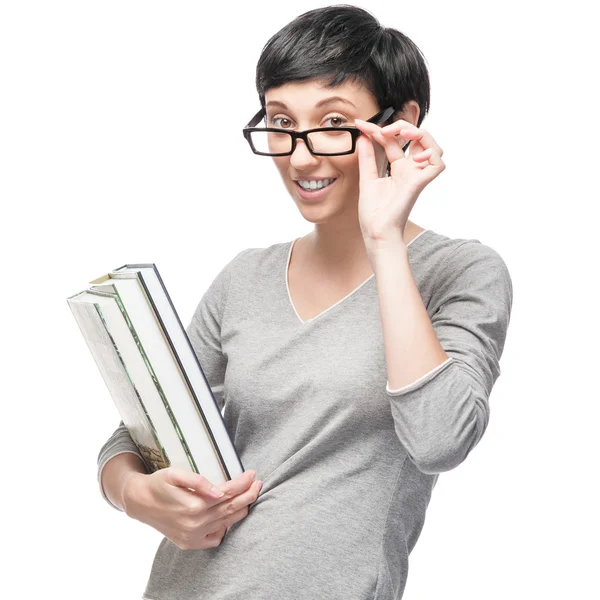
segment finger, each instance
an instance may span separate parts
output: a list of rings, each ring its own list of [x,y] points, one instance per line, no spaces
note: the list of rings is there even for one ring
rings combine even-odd
[[[414,161],[419,162],[428,161],[434,151],[430,148],[422,152],[415,154],[412,158]]]
[[[379,177],[375,156],[374,148],[370,139],[365,134],[358,137],[356,142],[359,161],[359,185],[366,181],[378,179]]]
[[[417,127],[413,124],[403,119],[399,119],[391,124],[381,128],[382,134],[386,136],[392,136],[400,133],[406,140],[414,140],[420,143],[424,149],[432,147],[442,156],[443,155],[443,151],[428,131]]]
[[[441,172],[445,169],[445,164],[438,152],[431,148],[430,148],[412,157],[414,161],[418,164],[419,168],[423,169],[427,167],[432,167]]]
[[[211,508],[209,512],[210,516],[215,515],[214,518],[221,518],[238,510],[256,501],[262,488],[262,481],[255,481],[248,489],[232,498],[226,502],[222,502],[218,505]]]
[[[401,134],[402,130],[411,125],[411,123],[400,119],[401,120],[394,121],[392,124],[382,127],[381,130],[382,135],[387,138],[394,137],[399,140],[403,146],[407,140],[403,138]]]
[[[225,502],[221,502],[217,505],[213,506],[207,511],[206,516],[207,522],[215,522],[225,520],[230,523],[229,517],[237,513],[256,501],[260,492],[262,486],[262,482],[255,481],[248,490],[232,498]]]
[[[176,467],[168,470],[165,474],[165,481],[170,484],[212,498],[220,497],[221,493],[215,493],[213,484],[206,478],[200,474],[185,470],[185,469]]]
[[[217,490],[225,494],[217,500],[217,504],[240,494],[248,490],[253,483],[257,472],[253,471],[247,471],[240,476],[216,486]]]
[[[167,475],[167,481],[178,487],[186,489],[211,499],[216,500],[225,498],[230,486],[233,490],[233,494],[244,490],[250,485],[255,476],[255,471],[247,471],[237,478],[214,487],[210,481],[200,474],[187,471],[181,468],[174,468],[169,471]]]
[[[222,539],[224,536],[227,529],[227,525],[225,524],[219,524],[219,526],[213,531],[205,536],[206,539],[211,541],[217,539]]]
[[[409,148],[410,140],[407,141],[401,134],[393,131],[382,131],[381,132],[385,139],[393,138],[397,140],[398,143],[401,147],[404,154],[406,154],[406,150]]]
[[[396,135],[400,134],[401,130],[410,127],[416,127],[408,121],[402,119],[398,119],[390,124],[385,126],[381,128],[382,134],[392,135]]]
[[[374,139],[385,149],[386,155],[390,163],[396,160],[406,158],[402,147],[402,143],[394,136],[390,137],[383,136],[381,128],[376,125],[359,119],[355,119],[355,123],[356,127]]]
[[[234,524],[246,517],[249,513],[248,505],[244,507],[229,515],[222,521],[226,526],[227,530]]]
[[[197,509],[200,510],[208,510],[227,503],[232,502],[245,492],[251,489],[254,482],[255,471],[245,471],[241,476],[231,480],[215,486],[218,491],[224,495],[217,498],[212,497],[204,499],[204,506]],[[208,520],[216,520],[214,516]],[[215,514],[214,512],[209,514]],[[215,513],[218,515],[221,513]]]
[[[405,139],[418,142],[422,147],[425,150],[432,148],[438,153],[440,157],[443,155],[443,151],[432,136],[427,130],[418,128],[409,123],[400,130],[402,135]]]

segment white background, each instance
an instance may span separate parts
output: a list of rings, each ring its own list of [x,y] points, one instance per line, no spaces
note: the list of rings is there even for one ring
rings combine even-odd
[[[66,297],[84,289],[88,281],[127,262],[156,262],[184,323],[219,270],[242,249],[288,241],[313,229],[297,211],[270,159],[252,155],[240,131],[260,106],[254,84],[256,62],[266,41],[298,14],[328,3],[302,1],[234,3],[111,1],[34,2],[12,0],[0,3],[0,168],[2,291],[2,545],[5,552],[0,592],[3,598],[140,599],[161,534],[109,507],[100,496],[96,479],[96,455],[120,419],[66,303]],[[422,193],[410,220],[450,237],[476,238],[500,252],[514,279],[514,307],[499,378],[491,398],[491,421],[482,442],[459,468],[441,475],[428,510],[425,527],[412,555],[404,600],[458,599],[462,600],[599,598],[598,401],[597,188],[599,116],[597,23],[584,2],[361,2],[385,26],[397,28],[415,41],[427,58],[432,82],[432,109],[424,124],[445,151],[446,170]]]

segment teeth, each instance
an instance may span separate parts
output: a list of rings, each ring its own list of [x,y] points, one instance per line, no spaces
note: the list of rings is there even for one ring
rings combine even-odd
[[[330,179],[320,180],[319,181],[313,180],[307,181],[309,180],[301,180],[298,182],[304,189],[311,190],[320,189],[327,186],[335,180],[331,177]]]

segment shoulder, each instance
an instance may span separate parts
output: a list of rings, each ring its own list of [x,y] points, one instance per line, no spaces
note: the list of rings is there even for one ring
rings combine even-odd
[[[495,256],[496,260],[502,261],[500,255],[495,249],[475,238],[455,238],[447,236],[430,229],[427,229],[421,234],[422,240],[415,240],[419,245],[418,253],[420,262],[425,262],[433,264],[441,264],[445,262],[455,255],[462,256]]]
[[[427,230],[423,234],[423,239],[418,248],[418,259],[420,264],[427,265],[437,270],[445,270],[449,268],[458,268],[480,262],[491,264],[508,271],[505,261],[497,250],[475,238],[453,238],[431,230]]]
[[[225,311],[225,307],[233,301],[237,299],[242,303],[246,301],[248,292],[260,281],[265,282],[267,277],[275,278],[278,268],[284,273],[284,265],[286,248],[292,243],[290,242],[275,244],[265,248],[247,248],[240,251],[233,251],[225,261],[217,274],[202,296],[198,310],[205,306],[217,307],[216,311],[221,313]],[[276,264],[280,260],[280,267]]]
[[[499,252],[491,246],[475,238],[454,238],[429,230],[427,236],[419,247],[416,257],[416,267],[420,275],[421,283],[430,296],[434,296],[438,293],[453,291],[457,294],[468,294],[470,289],[483,286],[496,288],[505,299],[512,303],[512,282],[508,266]]]
[[[237,286],[270,278],[281,272],[285,272],[287,257],[291,248],[292,241],[276,243],[266,247],[250,247],[237,252],[233,256],[226,264],[223,270],[229,280],[236,283]]]

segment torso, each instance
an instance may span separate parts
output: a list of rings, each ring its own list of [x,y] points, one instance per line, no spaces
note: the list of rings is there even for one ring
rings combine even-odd
[[[339,278],[334,279],[329,275],[319,273],[307,263],[301,252],[296,252],[300,239],[294,243],[287,273],[290,299],[298,315],[302,321],[307,321],[316,317],[353,292],[374,274],[370,264],[365,265],[362,269],[350,276],[341,274]],[[405,239],[405,244],[411,241],[425,229],[413,224]]]

